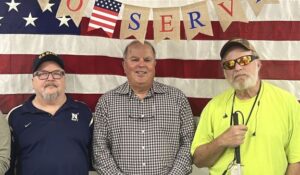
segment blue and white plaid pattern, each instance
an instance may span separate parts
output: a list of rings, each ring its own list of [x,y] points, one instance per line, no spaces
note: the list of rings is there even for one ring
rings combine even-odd
[[[153,86],[144,100],[139,99],[134,94],[127,83],[124,84],[102,96],[99,101],[96,107],[94,126],[93,155],[94,167],[100,174],[109,175],[117,174],[136,175],[165,175],[170,174],[183,175],[191,173],[191,165],[190,146],[194,132],[193,115],[187,99],[181,91],[175,88],[154,82]]]

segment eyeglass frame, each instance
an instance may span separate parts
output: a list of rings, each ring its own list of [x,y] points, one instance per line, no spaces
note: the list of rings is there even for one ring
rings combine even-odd
[[[65,75],[65,71],[61,70],[55,70],[50,72],[48,71],[37,71],[33,73],[33,77],[36,77],[37,76],[39,80],[45,80],[49,79],[50,73],[52,77],[52,78],[56,80],[62,79]],[[41,78],[42,75],[48,75],[44,78]],[[40,73],[44,73],[45,74],[40,74]],[[59,73],[59,74],[55,74],[55,73]],[[58,75],[58,77],[56,76]]]
[[[259,57],[255,55],[245,55],[240,57],[239,57],[235,59],[231,60],[224,61],[222,64],[223,69],[226,70],[233,70],[235,68],[236,64],[239,64],[240,66],[245,66],[249,64],[255,60],[260,58]],[[241,65],[240,63],[242,62],[240,61],[244,59],[242,58],[246,58],[244,57],[249,58],[250,56],[250,61],[247,63],[246,64],[244,63]],[[234,61],[234,66],[233,64],[232,68],[230,68],[227,66],[224,65],[227,63],[231,62]]]

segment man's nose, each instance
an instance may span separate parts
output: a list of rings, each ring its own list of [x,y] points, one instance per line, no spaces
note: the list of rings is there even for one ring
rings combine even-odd
[[[52,73],[49,73],[49,75],[47,79],[48,80],[54,80],[53,75]]]
[[[233,69],[237,70],[241,70],[242,68],[243,67],[236,62],[235,64],[235,68]]]
[[[139,66],[144,66],[145,64],[145,63],[144,59],[140,59],[138,63]]]

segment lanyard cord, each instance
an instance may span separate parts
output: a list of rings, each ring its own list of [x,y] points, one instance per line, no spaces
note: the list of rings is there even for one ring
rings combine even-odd
[[[260,82],[259,90],[258,91],[257,96],[256,96],[253,104],[250,111],[246,122],[245,125],[249,124],[248,123],[254,108],[261,90],[262,82]],[[230,125],[232,125],[233,117],[232,119],[233,114],[234,104],[235,102],[236,92],[234,92],[232,105],[231,114],[231,118]]]

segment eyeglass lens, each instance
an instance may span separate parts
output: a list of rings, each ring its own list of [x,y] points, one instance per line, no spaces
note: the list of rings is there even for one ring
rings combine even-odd
[[[61,79],[65,74],[65,72],[63,71],[58,70],[50,72],[46,71],[38,71],[34,73],[34,76],[37,76],[40,80],[44,80],[48,79],[50,74],[51,74],[52,78],[55,79]]]

